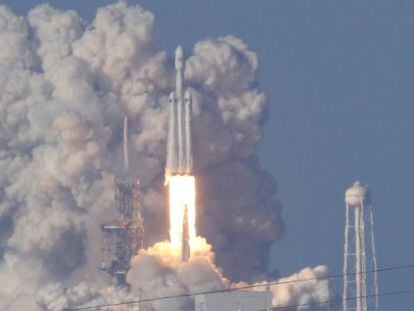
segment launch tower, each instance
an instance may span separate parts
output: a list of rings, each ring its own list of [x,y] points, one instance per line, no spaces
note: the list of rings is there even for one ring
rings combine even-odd
[[[374,229],[373,208],[371,202],[371,195],[366,185],[364,185],[357,180],[345,193],[346,212],[344,254],[344,266],[343,271],[344,275],[343,294],[343,311],[362,311],[373,310],[378,311],[378,307],[379,303],[378,299],[379,289],[378,291],[377,265],[375,245]],[[367,263],[374,272],[367,274]],[[375,301],[368,301],[367,296],[374,296]]]
[[[130,267],[130,260],[143,246],[143,224],[138,197],[138,183],[136,178],[130,173],[129,166],[128,143],[128,122],[126,117],[124,120],[124,140],[123,138],[124,156],[123,172],[115,177],[115,201],[117,214],[117,218],[110,224],[105,224],[101,226],[102,236],[102,269],[114,277],[117,285],[122,286],[126,286],[126,274]]]

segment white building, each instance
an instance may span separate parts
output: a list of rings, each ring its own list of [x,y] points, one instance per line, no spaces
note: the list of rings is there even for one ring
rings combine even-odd
[[[230,291],[229,292],[215,293],[200,295],[195,296],[195,311],[244,311],[271,310],[272,306],[272,300],[273,296],[271,291]]]

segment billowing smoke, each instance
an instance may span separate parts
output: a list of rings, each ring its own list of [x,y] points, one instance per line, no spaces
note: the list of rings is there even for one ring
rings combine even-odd
[[[267,282],[261,282],[250,284],[243,282],[233,283],[223,275],[223,270],[215,265],[215,256],[207,242],[201,238],[197,239],[197,253],[193,254],[189,263],[182,263],[179,256],[175,256],[171,244],[167,242],[158,243],[147,250],[140,252],[132,261],[132,268],[128,275],[128,280],[132,286],[132,292],[137,297],[158,297],[178,295],[188,293],[198,293],[246,287],[250,290],[264,291],[267,287]],[[328,270],[324,265],[313,268],[306,268],[291,276],[280,279],[268,288],[273,292],[273,306],[277,308],[285,308],[289,310],[327,310],[328,306],[322,303],[330,300],[329,281],[325,278],[328,274]],[[168,299],[151,302],[143,305],[149,309],[153,306],[157,310],[194,310],[194,301],[188,297]]]
[[[260,165],[254,148],[261,138],[261,126],[266,116],[266,96],[254,85],[259,58],[239,39],[232,36],[204,40],[196,44],[188,60],[185,75],[194,98],[194,162],[200,190],[198,229],[213,247],[214,255],[210,249],[185,267],[177,267],[159,254],[165,249],[158,244],[140,253],[132,262],[133,268],[128,277],[133,286],[130,293],[111,289],[105,276],[99,271],[100,225],[113,217],[113,178],[118,170],[122,146],[122,118],[127,115],[130,121],[131,165],[140,178],[141,199],[145,220],[145,239],[147,247],[167,237],[164,176],[167,124],[167,97],[174,84],[173,65],[166,52],[158,50],[153,41],[154,16],[140,7],[119,3],[99,9],[93,22],[89,24],[72,11],[59,11],[46,4],[36,7],[24,17],[17,17],[8,7],[0,6],[0,187],[0,242],[4,250],[0,265],[0,310],[58,310],[65,307],[137,298],[138,290],[151,296],[196,290],[224,288],[232,285],[227,279],[252,281],[266,273],[270,245],[284,233],[280,204],[276,198],[277,183]],[[314,295],[314,291],[327,292],[327,284],[318,283],[303,289],[289,290],[278,299],[297,302],[302,295]],[[178,309],[192,303],[187,300],[176,301]],[[320,274],[320,267],[308,272]]]

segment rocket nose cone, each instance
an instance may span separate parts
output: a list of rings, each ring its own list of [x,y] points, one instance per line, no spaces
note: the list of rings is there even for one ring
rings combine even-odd
[[[180,46],[178,46],[175,51],[175,57],[178,58],[183,58],[183,56],[184,52],[182,47]]]
[[[184,55],[183,48],[180,46],[178,46],[175,52],[175,66],[176,70],[182,70],[183,68],[183,59]]]

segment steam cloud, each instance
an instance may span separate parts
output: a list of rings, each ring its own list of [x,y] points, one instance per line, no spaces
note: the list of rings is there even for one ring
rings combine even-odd
[[[266,97],[254,84],[259,58],[239,38],[229,36],[201,41],[196,44],[187,62],[185,76],[194,97],[194,162],[199,182],[199,231],[214,247],[214,255],[205,241],[205,252],[183,267],[161,255],[169,245],[160,243],[140,252],[132,261],[133,268],[128,276],[133,288],[130,293],[111,288],[104,274],[98,271],[100,240],[99,225],[113,217],[113,179],[121,154],[122,118],[127,115],[130,121],[131,163],[140,180],[141,198],[145,219],[146,245],[167,238],[165,190],[163,186],[167,124],[167,97],[174,85],[173,66],[166,53],[157,49],[153,42],[154,16],[140,7],[119,3],[98,9],[94,22],[88,24],[72,11],[59,11],[46,4],[37,6],[24,17],[17,17],[8,7],[0,6],[0,168],[0,242],[5,251],[0,262],[0,309],[5,310],[59,310],[65,307],[137,298],[138,293],[151,296],[198,290],[226,288],[234,285],[227,279],[252,281],[265,275],[270,245],[284,233],[280,202],[275,198],[277,183],[259,164],[255,148],[262,135],[261,126],[266,116]],[[329,293],[327,283],[317,282],[306,287],[288,288],[278,294],[275,303],[300,301],[305,297],[317,302]],[[183,299],[168,305],[170,310],[187,308],[193,302]],[[299,273],[318,275],[328,273],[322,266]],[[154,308],[163,310],[160,302]]]

